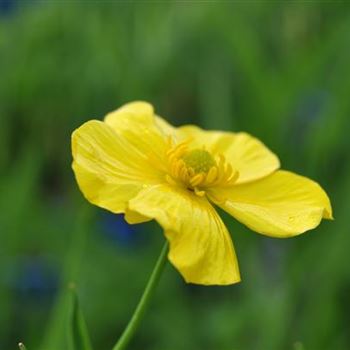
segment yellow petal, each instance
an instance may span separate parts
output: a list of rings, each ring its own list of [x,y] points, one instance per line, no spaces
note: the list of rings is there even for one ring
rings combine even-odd
[[[153,163],[154,166],[164,169],[164,165],[166,160],[166,152],[168,148],[168,140],[167,136],[171,129],[171,125],[159,117],[154,115],[154,110],[152,105],[146,102],[138,101],[136,102],[132,102],[125,105],[113,112],[107,114],[104,121],[114,129],[116,133],[117,133],[125,138],[138,149],[142,149],[149,157]]]
[[[153,220],[151,219],[153,218],[146,217],[138,213],[127,208],[125,212],[125,216],[124,217],[128,224],[138,224]]]
[[[207,131],[191,125],[178,128],[177,131],[180,139],[191,138],[193,147],[200,148],[203,146],[214,155],[223,154],[232,167],[239,172],[239,177],[236,183],[239,184],[250,182],[264,177],[272,173],[280,167],[279,160],[276,155],[269,150],[262,142],[246,133],[232,133],[216,131]]]
[[[166,185],[156,185],[143,190],[129,202],[129,209],[147,217],[156,219],[163,228],[166,236],[170,243],[169,259],[182,275],[187,282],[206,285],[224,285],[239,282],[240,278],[236,256],[231,239],[225,226],[215,210],[205,198],[201,198],[187,190]]]
[[[170,135],[173,139],[176,135],[176,128],[166,121],[166,120],[159,116],[155,115],[155,119],[157,127],[158,127],[163,135],[168,138]]]
[[[127,201],[138,193],[142,189],[145,184],[151,184],[159,182],[160,175],[159,172],[150,166],[147,157],[142,154],[142,150],[137,150],[125,139],[119,136],[111,127],[104,123],[99,121],[93,120],[84,124],[72,133],[72,140],[73,168],[78,183],[81,190],[85,196],[91,203],[116,213],[121,213],[125,211]]]
[[[154,109],[152,105],[150,103],[143,101],[135,101],[126,104],[119,108],[115,111],[110,113],[106,116],[106,119],[111,119],[110,121],[113,125],[113,119],[119,115],[126,115],[124,114],[132,115],[137,116],[135,117],[141,116],[145,118],[153,118],[154,113]],[[104,121],[107,122],[107,120]]]
[[[319,225],[322,218],[328,219],[332,219],[332,210],[329,198],[320,186],[315,182],[307,178],[285,171],[278,171],[267,177],[252,183],[242,185],[234,186],[228,189],[217,188],[212,190],[210,194],[212,199],[221,207],[241,222],[256,232],[270,236],[283,238],[297,235],[314,228]],[[226,201],[221,201],[226,198]]]

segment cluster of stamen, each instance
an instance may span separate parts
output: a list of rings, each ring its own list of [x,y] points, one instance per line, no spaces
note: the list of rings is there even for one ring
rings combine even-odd
[[[169,173],[166,178],[169,183],[176,184],[181,183],[189,189],[193,191],[199,196],[204,196],[206,188],[214,186],[230,186],[234,184],[239,175],[238,171],[234,170],[231,165],[226,160],[224,156],[220,153],[215,159],[212,154],[203,148],[189,149],[190,141],[185,141],[171,148],[167,153]]]

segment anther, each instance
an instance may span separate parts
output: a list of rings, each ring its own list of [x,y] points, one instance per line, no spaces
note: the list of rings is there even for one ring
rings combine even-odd
[[[209,171],[206,177],[206,181],[209,185],[210,184],[216,179],[218,172],[218,171],[217,167],[213,166]]]
[[[198,186],[203,180],[204,179],[204,175],[205,174],[201,173],[199,174],[198,174],[191,178],[190,181],[191,186],[194,187]]]
[[[196,186],[194,189],[196,195],[200,197],[204,197],[205,195],[205,191],[201,190],[199,190]]]

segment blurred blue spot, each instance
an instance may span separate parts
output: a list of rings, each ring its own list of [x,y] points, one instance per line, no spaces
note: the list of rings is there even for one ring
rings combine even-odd
[[[13,9],[14,11],[15,5],[15,0],[0,0],[0,14],[6,14],[4,15],[11,13]]]
[[[10,286],[14,293],[15,294],[23,298],[28,298],[40,301],[43,299],[52,299],[58,289],[59,282],[58,273],[43,257],[37,256],[23,256],[17,263],[15,269],[16,271],[12,275],[10,282]]]
[[[103,234],[109,239],[117,244],[122,246],[129,247],[137,245],[140,241],[141,236],[137,234],[137,226],[133,225],[129,225],[124,219],[124,215],[120,214],[114,214],[107,212],[101,212],[101,218],[99,221],[99,223],[102,227]]]
[[[317,89],[312,91],[311,91],[301,98],[297,106],[295,111],[294,126],[295,133],[299,141],[303,141],[310,128],[314,125],[318,123],[323,116],[323,112],[326,106],[329,101],[330,96],[328,92],[324,90]]]
[[[292,113],[293,118],[291,118],[290,123],[286,123],[286,133],[291,136],[288,139],[291,146],[295,151],[296,153],[304,151],[305,143],[309,135],[313,130],[326,116],[323,112],[326,108],[331,96],[328,91],[320,89],[315,89],[306,92],[299,100]]]
[[[312,91],[301,99],[301,101],[297,109],[297,117],[307,122],[311,123],[318,120],[321,116],[326,104],[330,97],[328,92],[324,90],[317,89]]]

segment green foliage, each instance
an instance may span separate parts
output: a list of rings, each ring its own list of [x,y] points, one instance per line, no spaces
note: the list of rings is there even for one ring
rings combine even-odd
[[[91,343],[86,324],[81,310],[79,304],[78,297],[75,290],[75,286],[71,284],[70,289],[71,294],[71,298],[70,317],[68,330],[69,334],[69,345],[70,343],[69,350],[92,350]]]
[[[29,2],[25,1],[5,16],[0,14],[0,301],[0,349],[11,349],[23,338],[30,349],[55,350],[67,349],[66,323],[71,301],[65,289],[73,279],[79,286],[79,299],[97,349],[111,349],[138,301],[163,240],[161,230],[153,223],[138,227],[131,241],[125,244],[121,227],[114,228],[119,237],[111,239],[106,233],[104,213],[87,204],[78,190],[71,170],[70,133],[86,120],[101,117],[125,102],[138,99],[150,100],[156,107],[157,113],[176,125],[193,122],[207,128],[246,131],[259,137],[281,157],[283,168],[309,176],[320,182],[330,195],[334,208],[335,221],[324,223],[314,231],[290,240],[276,240],[256,235],[225,215],[239,259],[243,282],[235,286],[216,288],[185,285],[175,270],[168,268],[150,310],[131,349],[265,350],[296,349],[321,350],[350,348],[349,325],[349,309],[350,277],[348,269],[350,190],[350,101],[349,97],[350,81],[350,10],[348,2],[228,2],[216,3],[190,2],[61,2],[57,1]]]

